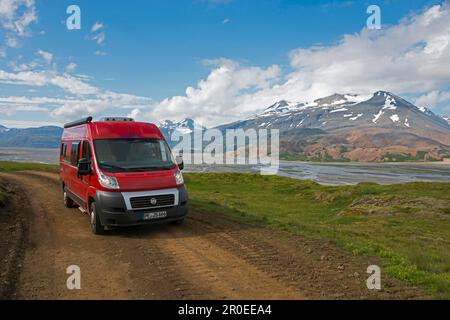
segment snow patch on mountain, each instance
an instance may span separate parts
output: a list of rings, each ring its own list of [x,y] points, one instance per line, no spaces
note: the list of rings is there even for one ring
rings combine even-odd
[[[443,119],[447,121],[449,124],[450,126],[450,117],[446,116],[443,116]]]
[[[339,94],[333,94],[333,95],[315,100],[310,102],[289,102],[285,100],[281,100],[275,103],[260,113],[245,120],[252,120],[256,118],[295,113],[315,109],[330,110],[330,113],[339,112],[349,110],[345,107],[355,105],[371,99],[374,95],[367,95],[347,94],[343,95]]]
[[[393,97],[389,96],[387,96],[385,101],[384,108],[386,110],[396,110],[397,108],[396,101]]]
[[[329,112],[332,113],[341,112],[348,111],[348,109],[346,108],[339,108],[341,109],[336,109]]]
[[[409,128],[410,126],[408,118],[405,118],[404,125]]]
[[[357,104],[368,100],[372,98],[373,96],[373,94],[369,95],[348,94],[346,94],[345,97],[349,103]]]
[[[375,114],[373,119],[372,122],[376,124],[377,122],[384,113],[388,110],[396,110],[397,108],[397,104],[396,100],[393,96],[386,92],[377,92],[376,94],[377,96],[384,95],[385,99],[384,104],[377,114]],[[399,117],[395,114],[396,115],[391,115],[390,118],[393,122],[397,122],[399,121]]]
[[[282,100],[277,102],[271,106],[267,108],[264,112],[259,115],[262,116],[270,116],[275,114],[284,113],[292,110],[296,107],[295,106],[284,100]]]
[[[400,121],[400,119],[398,115],[397,114],[393,114],[395,115],[390,116],[390,119],[395,123]]]
[[[425,107],[421,106],[423,107],[417,107],[417,109],[418,109],[423,113],[427,114],[428,115],[433,115],[433,112],[429,109]]]
[[[349,120],[354,121],[363,116],[363,115],[364,114],[360,113],[354,117],[349,118]]]
[[[191,119],[190,118],[186,118],[178,122],[169,120],[163,120],[158,122],[157,125],[165,135],[167,134],[172,135],[173,132],[176,132],[182,135],[191,134],[194,130],[194,128],[198,127],[203,129],[204,128],[200,126]]]
[[[378,120],[384,113],[383,109],[382,109],[375,115],[374,116],[374,117],[372,121],[372,122],[376,124]]]

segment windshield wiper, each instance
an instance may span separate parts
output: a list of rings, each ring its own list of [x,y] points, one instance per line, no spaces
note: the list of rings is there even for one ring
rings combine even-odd
[[[115,165],[107,163],[100,163],[100,166],[105,166],[110,168],[115,169],[126,171],[127,171],[130,169],[122,167]]]
[[[149,171],[166,170],[170,170],[174,168],[175,166],[173,165],[171,166],[153,166],[137,167],[129,168],[129,170],[142,171]]]

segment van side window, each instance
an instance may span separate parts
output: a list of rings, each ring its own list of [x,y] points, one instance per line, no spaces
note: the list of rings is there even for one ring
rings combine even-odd
[[[62,159],[65,159],[66,157],[67,145],[64,143],[62,143],[61,146],[61,150],[60,155]]]
[[[72,142],[71,151],[71,161],[70,159],[71,165],[76,166],[78,165],[79,156],[80,142],[78,141],[74,141],[76,142]]]
[[[82,154],[81,159],[85,159],[89,161],[91,161],[91,153],[90,146],[88,141],[83,141],[82,150]]]

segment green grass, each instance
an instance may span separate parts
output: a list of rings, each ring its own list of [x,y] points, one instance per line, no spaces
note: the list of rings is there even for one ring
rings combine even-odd
[[[383,265],[382,271],[389,276],[420,287],[430,292],[437,298],[450,299],[450,183],[413,183],[385,186],[374,184],[361,184],[353,186],[335,187],[322,186],[310,181],[295,180],[283,177],[246,174],[209,173],[205,174],[185,174],[192,208],[206,209],[212,213],[217,212],[236,215],[267,226],[314,238],[330,239],[349,252],[380,257]]]
[[[428,154],[424,151],[418,151],[416,155],[414,156],[411,154],[396,154],[386,153],[384,156],[383,161],[388,162],[407,162],[411,161],[413,162],[434,161],[441,161],[438,159],[436,159],[431,156],[427,155]]]
[[[59,166],[57,165],[48,164],[32,163],[24,163],[16,162],[4,161],[0,161],[0,172],[9,172],[13,171],[30,170],[35,170],[53,172],[58,172],[58,170]]]

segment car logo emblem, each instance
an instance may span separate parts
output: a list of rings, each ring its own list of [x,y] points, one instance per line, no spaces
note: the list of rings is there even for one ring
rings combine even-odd
[[[151,205],[156,205],[157,203],[157,199],[155,198],[151,198],[150,201]]]

